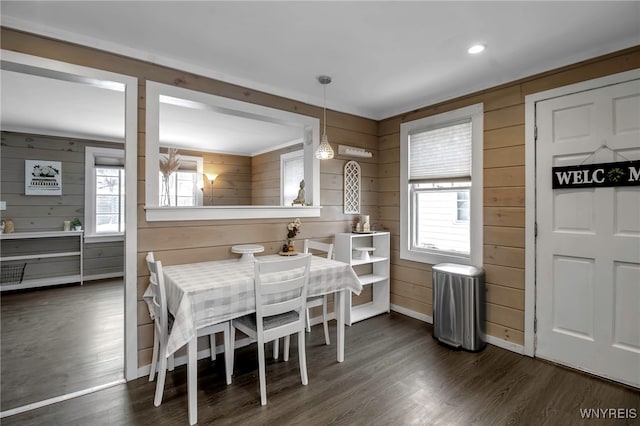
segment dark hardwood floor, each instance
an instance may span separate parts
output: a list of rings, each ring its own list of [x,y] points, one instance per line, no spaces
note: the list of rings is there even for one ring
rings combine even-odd
[[[321,326],[315,326],[307,338],[309,386],[301,386],[298,366],[297,347],[292,339],[290,362],[268,360],[267,368],[268,406],[260,406],[257,372],[257,351],[254,344],[237,350],[233,384],[225,386],[222,356],[215,363],[202,359],[198,366],[198,408],[199,424],[242,425],[494,425],[502,424],[547,425],[612,424],[612,420],[582,420],[579,409],[603,409],[616,408],[635,409],[640,417],[640,393],[630,388],[538,360],[519,355],[490,345],[480,354],[451,350],[432,340],[432,326],[396,313],[365,320],[347,328],[345,363],[335,361],[335,344],[324,346]],[[3,419],[1,425],[188,425],[185,366],[168,373],[162,406],[153,406],[154,383],[144,378],[78,398]],[[614,424],[640,424],[640,419],[615,420]]]
[[[124,286],[122,280],[88,282],[81,285],[44,288],[21,292],[1,293],[0,298],[1,313],[0,356],[1,379],[0,392],[0,409],[4,411],[32,403],[115,381],[123,377],[124,359]]]

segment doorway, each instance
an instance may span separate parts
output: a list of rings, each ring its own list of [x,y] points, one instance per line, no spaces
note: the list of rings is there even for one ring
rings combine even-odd
[[[117,85],[122,94],[121,103],[123,113],[124,129],[120,142],[124,142],[126,176],[124,182],[126,193],[124,212],[126,223],[124,247],[124,281],[107,284],[102,288],[112,297],[114,293],[118,299],[118,311],[125,317],[117,322],[122,338],[120,342],[120,366],[118,376],[123,378],[114,380],[112,373],[91,383],[88,388],[79,387],[68,388],[56,383],[42,366],[34,361],[23,373],[37,375],[45,386],[52,388],[59,386],[55,397],[42,401],[32,402],[22,407],[2,407],[0,418],[69,398],[95,391],[107,385],[137,378],[136,293],[136,239],[137,217],[136,209],[137,191],[137,84],[136,78],[19,53],[2,50],[2,69],[52,79],[104,88],[110,85]],[[61,374],[75,374],[74,371],[83,371],[78,360],[64,366],[69,370]],[[54,326],[54,331],[45,335],[45,339],[62,339],[63,330]],[[46,346],[43,341],[41,357],[52,355],[44,350]],[[65,135],[54,130],[49,136],[59,137]],[[3,351],[12,342],[2,340]],[[12,392],[12,389],[4,388],[4,376],[2,393]],[[79,289],[87,289],[94,284],[86,283]],[[72,288],[58,288],[52,287],[47,290],[67,290]],[[33,290],[33,294],[44,292],[48,289]],[[98,270],[93,278],[104,278],[105,274],[101,277]],[[64,173],[63,169],[63,187],[62,192],[64,197]],[[110,354],[105,357],[110,360],[114,357]],[[69,310],[58,314],[69,314]],[[38,321],[48,321],[38,317]],[[94,316],[95,321],[102,320]],[[4,112],[9,111],[5,105]],[[6,326],[3,322],[3,333]],[[74,344],[82,345],[81,341]]]
[[[613,163],[627,166],[629,160],[640,160],[640,80],[636,72],[585,83],[536,95],[532,101],[535,113],[535,229],[535,282],[534,355],[546,359],[636,387],[640,387],[640,186],[625,186],[552,188],[552,167]]]

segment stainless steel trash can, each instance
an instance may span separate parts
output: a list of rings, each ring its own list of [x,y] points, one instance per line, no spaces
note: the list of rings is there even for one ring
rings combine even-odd
[[[460,347],[467,350],[474,351],[482,350],[486,346],[485,325],[485,294],[484,271],[478,267],[448,263],[442,263],[432,267],[433,279],[433,336],[441,342],[454,347]]]

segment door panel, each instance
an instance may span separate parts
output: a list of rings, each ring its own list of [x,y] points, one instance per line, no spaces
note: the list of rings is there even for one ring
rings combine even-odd
[[[640,159],[640,79],[543,101],[536,104],[536,123],[538,134],[536,145],[536,218],[538,229],[536,244],[536,355],[557,362],[640,387],[640,187],[551,189],[551,167]]]

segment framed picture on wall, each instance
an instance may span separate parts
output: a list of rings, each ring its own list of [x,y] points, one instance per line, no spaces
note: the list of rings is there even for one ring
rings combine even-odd
[[[25,195],[62,195],[62,175],[61,162],[42,160],[25,160]]]

